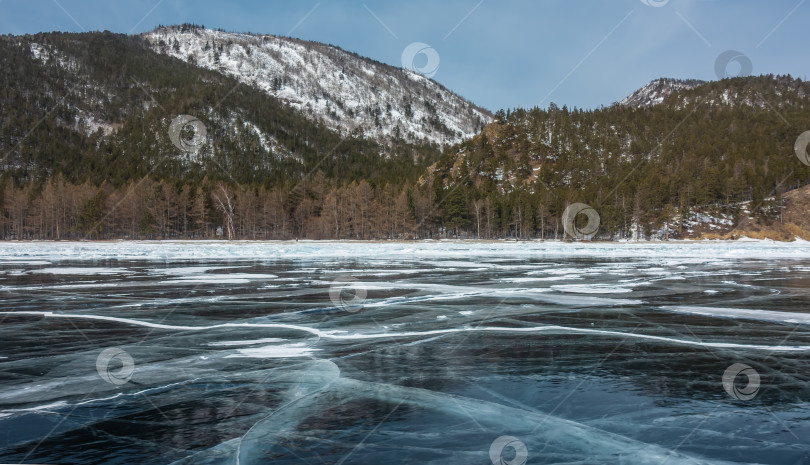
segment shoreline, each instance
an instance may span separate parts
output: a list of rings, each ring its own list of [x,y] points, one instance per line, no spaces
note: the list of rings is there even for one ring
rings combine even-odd
[[[689,239],[651,240],[600,240],[578,241],[554,239],[526,239],[522,240],[508,239],[453,239],[449,238],[435,239],[307,239],[237,239],[233,240],[213,239],[113,239],[91,240],[84,239],[74,240],[15,240],[11,239],[0,240],[0,244],[140,244],[200,243],[205,244],[294,244],[298,243],[311,244],[343,243],[350,244],[418,244],[451,243],[492,244],[527,243],[584,244],[651,244],[662,245],[669,244],[712,243],[773,243],[788,244],[809,242],[797,236],[791,240],[759,239],[744,236],[736,239],[719,239],[711,238]]]
[[[507,241],[447,240],[412,241],[320,241],[316,240],[278,241],[175,240],[169,241],[83,241],[0,242],[0,265],[34,261],[61,262],[68,261],[85,262],[109,260],[114,261],[268,261],[303,260],[307,261],[334,260],[365,260],[384,263],[436,263],[449,261],[456,264],[474,258],[490,262],[502,261],[575,259],[580,258],[612,259],[657,258],[667,261],[707,262],[717,259],[752,260],[773,259],[810,261],[810,242],[802,240],[790,242],[779,242],[771,240],[688,240],[652,242],[609,242]]]

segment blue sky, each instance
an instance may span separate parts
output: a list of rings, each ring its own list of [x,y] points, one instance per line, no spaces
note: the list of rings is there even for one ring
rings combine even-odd
[[[54,31],[108,30],[122,33],[147,31],[159,25],[192,22],[226,30],[286,35],[328,43],[389,64],[402,66],[402,51],[415,41],[429,44],[441,60],[434,79],[467,98],[491,110],[518,107],[548,106],[550,102],[571,107],[590,108],[608,105],[657,77],[716,79],[715,62],[720,53],[733,49],[750,58],[754,74],[788,74],[805,79],[810,73],[810,51],[807,27],[810,16],[810,0],[791,0],[414,0],[398,2],[379,0],[216,1],[210,0],[0,0],[0,32],[14,34]],[[735,74],[739,65],[732,61],[727,72]],[[414,66],[421,66],[426,56],[418,55]]]

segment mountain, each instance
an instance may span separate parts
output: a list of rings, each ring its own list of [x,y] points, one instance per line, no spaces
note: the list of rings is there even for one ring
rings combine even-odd
[[[310,119],[342,134],[354,133],[379,141],[389,141],[394,138],[442,145],[458,143],[475,135],[492,119],[490,113],[455,94],[436,82],[412,71],[387,65],[325,44],[275,36],[232,33],[189,25],[159,28],[143,35],[156,51],[232,77],[247,85],[257,88],[281,100]]]
[[[806,83],[798,79],[793,79],[787,76],[772,77],[772,86],[762,88],[762,81],[756,78],[727,79],[720,81],[683,80],[664,78],[655,80],[634,92],[616,105],[639,109],[667,103],[673,107],[684,108],[695,102],[700,102],[710,106],[727,108],[743,106],[765,111],[771,111],[783,108],[789,108],[810,97]]]
[[[653,81],[636,91],[618,103],[619,105],[636,108],[648,107],[662,103],[669,96],[682,90],[691,89],[705,83],[705,81],[695,80],[682,80],[667,78],[661,78]]]
[[[448,128],[455,110],[459,119],[472,106],[421,76],[381,65],[329,46],[272,37],[230,34],[183,25],[134,36],[104,32],[0,37],[0,239],[168,238],[343,239],[467,237],[561,238],[566,209],[573,203],[586,203],[601,220],[594,237],[605,239],[664,237],[737,237],[741,230],[769,237],[807,236],[801,217],[808,193],[794,190],[810,184],[810,169],[793,153],[797,137],[808,128],[810,84],[787,76],[757,76],[702,83],[661,80],[636,93],[635,103],[585,110],[558,106],[502,111],[469,140],[448,132],[444,140],[428,115]],[[416,134],[390,133],[387,104],[395,115]],[[356,91],[340,88],[337,66]],[[331,118],[321,112],[328,105],[348,118]],[[373,106],[368,112],[354,111],[358,101]],[[201,64],[213,52],[216,70]],[[277,76],[273,63],[291,71]],[[372,113],[381,121],[368,127]],[[307,68],[325,76],[321,82]],[[189,51],[182,60],[172,54]]]
[[[115,187],[146,176],[189,183],[221,179],[236,183],[293,184],[320,171],[326,178],[349,182],[358,179],[402,182],[416,177],[439,156],[439,146],[428,142],[428,131],[416,143],[392,136],[383,142],[370,138],[361,131],[340,134],[306,116],[289,103],[257,87],[241,84],[236,78],[155,52],[153,44],[143,37],[104,32],[75,34],[57,33],[0,37],[0,108],[4,117],[0,129],[0,177],[23,183],[63,176],[73,184],[111,182]],[[178,129],[194,130],[195,121],[201,123],[200,147],[187,151],[171,133]],[[192,118],[176,129],[177,118]],[[422,107],[414,102],[412,108],[415,113]],[[187,137],[196,137],[193,130]]]
[[[740,219],[749,213],[758,221],[768,222],[781,215],[781,194],[810,182],[810,167],[801,163],[792,150],[797,137],[807,128],[807,115],[810,110],[810,84],[787,76],[760,76],[684,85],[654,105],[639,104],[659,100],[654,96],[675,88],[662,81],[637,93],[636,105],[618,105],[587,111],[552,105],[547,109],[520,109],[501,114],[479,135],[446,151],[420,180],[420,185],[433,186],[437,196],[459,204],[444,221],[467,230],[474,221],[478,235],[479,218],[489,216],[485,236],[546,234],[550,223],[558,228],[564,209],[574,201],[589,204],[601,215],[601,237],[652,236],[667,224],[684,223],[673,235],[681,238],[689,234],[687,220],[710,205],[724,206],[724,215]]]

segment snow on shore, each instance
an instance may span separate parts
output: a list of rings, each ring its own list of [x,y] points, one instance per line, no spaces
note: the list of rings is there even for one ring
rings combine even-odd
[[[151,261],[200,260],[249,260],[359,258],[402,260],[414,260],[442,258],[519,259],[537,257],[594,257],[687,259],[691,262],[718,259],[810,259],[810,242],[734,241],[611,242],[569,243],[554,241],[447,241],[381,242],[340,241],[274,241],[266,242],[244,241],[128,241],[102,242],[0,242],[0,264],[10,264],[33,260],[54,261],[138,260]]]

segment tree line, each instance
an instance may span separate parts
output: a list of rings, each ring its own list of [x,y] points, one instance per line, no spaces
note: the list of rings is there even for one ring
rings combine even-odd
[[[263,185],[236,185],[205,180],[197,185],[191,185],[144,178],[119,187],[107,183],[97,186],[91,183],[73,184],[59,176],[39,185],[31,184],[19,186],[7,182],[0,193],[0,238],[7,240],[193,239],[229,239],[276,240],[304,238],[313,239],[409,239],[455,237],[476,238],[495,238],[509,235],[530,236],[523,223],[533,214],[521,213],[526,206],[519,199],[514,213],[508,202],[496,198],[472,201],[469,219],[477,225],[475,230],[461,228],[454,216],[457,207],[466,207],[466,200],[452,193],[445,195],[428,184],[402,185],[390,184],[376,185],[365,180],[337,186],[318,172],[311,180],[293,187],[267,187]],[[556,216],[543,217],[546,238],[561,237],[562,229]]]
[[[292,187],[268,187],[261,185],[235,185],[220,181],[207,181],[193,185],[144,178],[119,187],[107,183],[97,186],[91,183],[71,184],[59,176],[40,185],[31,184],[19,186],[7,182],[0,192],[0,240],[206,239],[278,240],[297,239],[385,239],[400,240],[441,238],[488,239],[564,239],[563,212],[575,197],[519,190],[506,195],[482,195],[467,188],[440,188],[440,181],[402,185],[388,184],[376,185],[365,180],[338,186],[319,173],[310,180]],[[593,206],[600,214],[600,238],[649,237],[663,228],[678,238],[676,221],[709,211],[730,215],[737,220],[742,213],[740,205],[718,204],[684,213],[669,205],[651,210],[643,210],[638,199],[618,195],[616,203]],[[754,212],[761,221],[772,221],[779,216],[781,199],[765,201]]]

